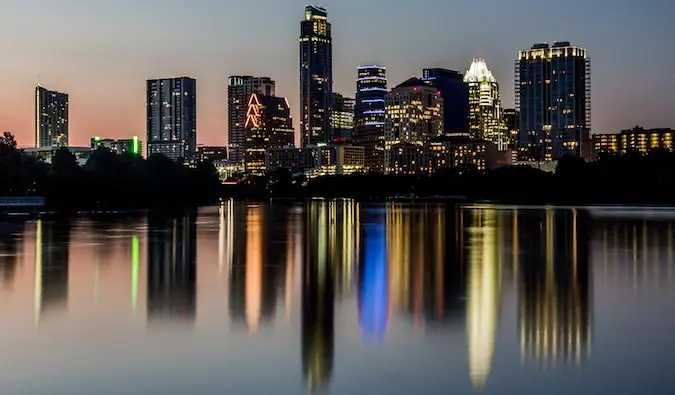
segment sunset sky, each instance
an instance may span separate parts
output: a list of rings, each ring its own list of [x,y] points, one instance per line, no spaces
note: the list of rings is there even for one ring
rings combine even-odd
[[[145,79],[153,77],[190,76],[197,79],[198,103],[197,139],[200,144],[219,145],[226,144],[226,87],[228,75],[247,74],[270,77],[277,81],[277,95],[288,97],[298,126],[299,79],[298,74],[298,36],[306,0],[0,0],[0,131],[15,133],[21,146],[33,146],[34,87],[39,74],[42,86],[70,94],[70,145],[88,145],[92,136],[121,138],[139,134],[145,140]],[[513,106],[513,65],[518,50],[543,41],[567,41],[588,48],[592,63],[592,132],[599,133],[615,132],[638,124],[647,127],[675,127],[675,23],[675,2],[667,0],[568,0],[560,2],[525,0],[415,0],[323,0],[333,27],[334,91],[354,96],[356,65],[367,62],[387,65],[390,87],[427,67],[442,67],[466,71],[474,57],[483,57],[500,83],[504,107]]]

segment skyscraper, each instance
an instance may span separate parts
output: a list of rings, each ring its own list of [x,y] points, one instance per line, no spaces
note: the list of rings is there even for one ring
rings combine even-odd
[[[35,109],[36,113],[35,118],[35,148],[54,146],[68,146],[68,94],[58,92],[49,90],[42,87],[38,84],[35,91]]]
[[[175,161],[178,160],[189,161],[193,160],[196,152],[196,80],[188,77],[177,77],[179,78],[153,79],[147,81],[147,153],[148,157],[154,154],[161,154]]]
[[[469,90],[469,131],[472,138],[490,141],[498,146],[502,150],[506,148],[506,137],[504,121],[502,117],[498,83],[483,59],[474,59],[469,69],[466,73],[464,79],[468,86]]]
[[[444,114],[444,129],[445,133],[462,132],[468,131],[469,99],[468,86],[464,83],[463,76],[460,72],[441,68],[432,68],[430,69],[423,69],[423,80],[433,82],[440,93],[443,100]]]
[[[345,97],[341,94],[337,93],[333,93],[331,118],[332,138],[334,140],[351,140],[352,138],[354,126],[354,115],[355,101],[353,98]]]
[[[590,62],[585,48],[574,46],[567,42],[555,42],[551,47],[548,43],[536,44],[529,50],[520,50],[515,72],[516,76],[515,92],[516,106],[520,113],[519,154],[523,160],[556,160],[568,152],[581,157],[587,149],[581,145],[590,144],[589,138],[591,118]]]
[[[385,97],[387,90],[386,68],[380,65],[358,66],[358,76],[356,84],[356,98],[353,142],[364,147],[365,159],[365,166],[372,170],[380,171],[384,170],[384,137],[385,115]]]
[[[228,142],[229,148],[228,157],[230,163],[240,165],[244,163],[245,153],[246,130],[245,126],[249,100],[254,92],[266,96],[275,96],[275,81],[267,77],[241,76],[231,76],[228,80]]]
[[[393,88],[385,97],[386,114],[385,127],[385,169],[390,167],[390,155],[392,147],[399,144],[411,144],[421,146],[433,138],[443,134],[443,101],[435,86],[426,81],[414,77]]]
[[[331,130],[330,119],[332,96],[332,50],[331,25],[328,21],[326,9],[312,4],[305,7],[305,20],[301,22],[300,49],[300,82],[302,146],[313,145],[331,140]]]
[[[265,96],[254,92],[249,100],[245,126],[246,130],[245,153],[245,165],[247,173],[255,175],[264,175],[266,171],[265,160],[267,150],[286,147],[294,145],[294,132],[289,104],[284,97]]]

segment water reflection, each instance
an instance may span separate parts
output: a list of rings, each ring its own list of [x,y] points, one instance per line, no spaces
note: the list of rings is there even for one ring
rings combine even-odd
[[[497,329],[501,298],[501,266],[499,262],[498,243],[501,223],[497,211],[493,209],[477,209],[469,211],[462,210],[462,222],[465,223],[466,243],[465,247],[468,267],[467,317],[466,321],[470,379],[475,389],[484,387],[491,370],[495,339]]]
[[[23,234],[24,228],[22,223],[8,223],[0,228],[0,275],[2,278],[2,286],[10,286],[14,281],[20,254],[21,256],[23,245]]]
[[[67,309],[68,301],[69,260],[70,224],[69,220],[48,221],[38,220],[36,224],[35,237],[35,283],[34,314],[36,325],[40,322],[44,314],[49,311],[58,311]]]
[[[588,263],[588,241],[587,218],[576,210],[557,211],[547,210],[543,212],[529,212],[521,214],[519,223],[523,242],[522,248],[520,295],[520,333],[521,351],[524,357],[537,359],[545,366],[554,366],[559,362],[580,363],[590,350],[591,331],[590,274]]]
[[[197,232],[195,214],[188,214],[180,217],[168,217],[150,215],[148,219],[147,252],[147,315],[149,321],[158,320],[162,321],[169,320],[184,323],[190,325],[194,322],[196,313],[196,276],[197,268],[196,263],[197,255],[196,236]]]
[[[442,393],[451,385],[455,393],[466,394],[481,390],[509,393],[535,393],[570,372],[560,367],[569,366],[583,386],[601,381],[603,369],[619,369],[625,377],[647,380],[634,364],[654,371],[668,361],[675,345],[665,333],[675,332],[675,321],[662,312],[675,309],[675,227],[672,222],[640,219],[594,218],[585,210],[447,206],[434,204],[362,203],[347,200],[319,200],[308,202],[225,203],[221,206],[183,215],[152,215],[114,223],[104,219],[41,220],[28,222],[0,236],[0,307],[4,313],[0,339],[3,355],[31,355],[34,359],[24,365],[40,369],[50,356],[74,361],[74,371],[86,377],[94,368],[78,361],[91,360],[91,350],[114,342],[150,371],[196,370],[205,384],[189,381],[196,391],[202,384],[228,393],[265,393],[252,389],[250,378],[265,370],[283,393],[319,392],[362,393],[367,385],[370,393]],[[13,384],[0,382],[1,393],[44,393],[29,390],[28,372],[8,357],[0,357],[0,369],[12,369]],[[199,336],[187,337],[183,331],[168,332],[171,341],[152,344],[145,332],[176,325],[198,329]],[[49,354],[29,341],[16,346],[10,339],[38,339],[43,347],[55,338]],[[109,348],[100,354],[101,360],[129,357]],[[151,377],[128,376],[144,383],[143,389],[155,388]],[[572,394],[580,390],[565,381],[561,388]],[[35,324],[59,321],[60,325],[31,326],[34,317]],[[64,376],[63,380],[77,384],[79,380]],[[671,393],[660,386],[653,393]],[[167,377],[173,387],[181,382]],[[67,353],[57,345],[68,344]],[[75,390],[63,393],[95,393]]]

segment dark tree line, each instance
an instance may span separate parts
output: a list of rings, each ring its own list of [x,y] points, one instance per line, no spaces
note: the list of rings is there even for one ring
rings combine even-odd
[[[346,176],[329,176],[311,180],[295,179],[287,171],[279,170],[265,180],[259,180],[256,184],[247,186],[249,194],[283,197],[350,197],[360,199],[384,199],[399,196],[413,196],[423,198],[442,196],[462,197],[474,201],[489,201],[518,204],[675,204],[675,194],[672,187],[675,183],[675,153],[656,150],[646,154],[632,152],[622,155],[600,155],[596,161],[587,162],[578,157],[567,156],[560,159],[555,173],[545,172],[528,166],[512,166],[481,172],[471,168],[454,168],[444,169],[430,175],[413,175],[399,176],[374,173]]]
[[[174,162],[161,155],[153,155],[147,159],[131,154],[118,155],[102,147],[92,153],[85,166],[79,166],[76,157],[66,148],[61,148],[56,151],[50,164],[26,154],[18,148],[12,134],[5,133],[0,139],[0,196],[45,196],[47,205],[52,209],[65,210],[97,210],[189,206],[216,202],[220,193],[220,181],[212,163],[199,164],[196,168],[190,168]]]

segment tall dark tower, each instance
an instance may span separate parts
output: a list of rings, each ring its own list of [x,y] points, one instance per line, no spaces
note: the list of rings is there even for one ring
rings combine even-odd
[[[197,118],[196,99],[196,80],[188,77],[178,77],[176,78],[155,79],[147,80],[147,153],[148,157],[154,154],[161,154],[175,161],[193,161],[196,153],[196,122]]]
[[[332,50],[331,25],[328,21],[326,8],[308,4],[305,8],[305,20],[301,22],[300,51],[300,79],[302,146],[313,145],[331,140],[331,124],[330,119],[332,96]]]
[[[68,94],[52,91],[38,85],[35,90],[35,147],[64,146],[68,146]]]
[[[373,65],[369,66],[359,66],[358,71],[354,127],[354,143],[364,147],[365,165],[372,170],[382,171],[384,167],[384,136],[385,114],[385,97],[387,90],[386,68],[382,66]]]
[[[565,154],[571,154],[588,158],[590,154],[591,100],[591,63],[586,49],[566,42],[555,42],[552,46],[547,43],[533,45],[529,50],[520,50],[515,65],[515,87],[516,109],[520,111],[519,154],[522,160],[549,161],[558,159]]]

